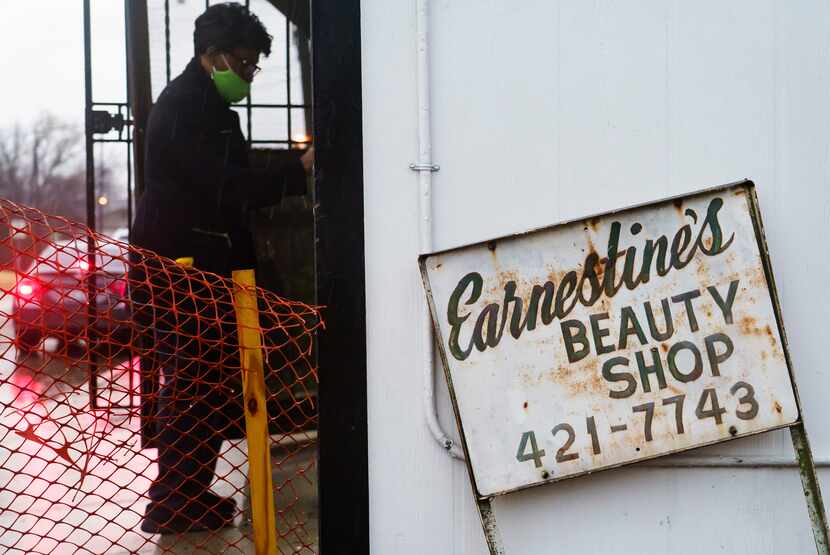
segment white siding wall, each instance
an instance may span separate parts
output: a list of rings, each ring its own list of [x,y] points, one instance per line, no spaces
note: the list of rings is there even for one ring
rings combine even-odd
[[[808,429],[817,458],[830,459],[827,394],[830,390],[830,364],[825,353],[830,337],[825,324],[830,305],[824,284],[830,281],[830,186],[830,7],[826,2],[753,0],[735,1],[433,0],[431,6],[434,156],[441,169],[434,178],[435,248],[445,248],[747,177],[757,184]],[[424,425],[418,318],[423,295],[416,267],[418,248],[418,177],[407,168],[417,155],[414,0],[362,0],[370,467],[371,539],[373,554],[480,554],[486,551],[463,464],[450,459],[433,441]],[[500,498],[495,506],[508,554],[587,553],[810,553],[814,548],[796,470],[651,469],[633,467]],[[774,433],[709,449],[711,453],[792,454],[787,432]],[[442,421],[455,433],[444,389]]]

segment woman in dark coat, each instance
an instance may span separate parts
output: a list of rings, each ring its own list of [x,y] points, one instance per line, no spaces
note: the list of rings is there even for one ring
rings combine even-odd
[[[238,3],[212,5],[195,21],[194,42],[195,55],[183,72],[165,88],[151,111],[147,128],[145,164],[145,192],[139,202],[131,237],[134,244],[169,258],[192,257],[197,269],[229,277],[233,269],[255,267],[254,243],[246,224],[248,210],[277,203],[285,195],[304,194],[307,174],[313,164],[313,147],[301,157],[262,169],[249,167],[247,143],[241,132],[238,115],[229,105],[247,96],[261,54],[270,55],[271,38],[258,18]],[[231,349],[224,347],[224,339],[236,331],[232,314],[220,314],[215,303],[199,305],[196,291],[186,297],[187,306],[175,304],[169,284],[154,284],[148,261],[132,265],[131,283],[149,285],[134,287],[131,293],[138,328],[147,330],[142,340],[151,342],[155,357],[151,364],[160,369],[164,379],[154,417],[158,430],[153,442],[158,448],[158,476],[149,487],[149,501],[141,529],[152,534],[217,529],[230,524],[237,510],[234,500],[220,497],[209,491],[223,435],[229,426],[229,417],[222,409],[230,405],[227,391],[214,386]],[[182,318],[179,312],[199,313],[204,319]],[[178,311],[164,309],[175,305]]]

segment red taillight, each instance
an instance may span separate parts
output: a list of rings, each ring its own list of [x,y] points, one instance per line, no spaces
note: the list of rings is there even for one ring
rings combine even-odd
[[[20,280],[17,286],[17,292],[18,296],[24,299],[31,299],[36,295],[39,285],[32,279],[25,278]]]
[[[112,293],[119,297],[125,297],[126,291],[126,281],[122,279],[118,279],[113,281],[109,284],[109,288]]]

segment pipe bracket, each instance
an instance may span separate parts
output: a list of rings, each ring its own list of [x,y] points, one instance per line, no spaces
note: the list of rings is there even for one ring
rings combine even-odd
[[[424,171],[437,172],[440,170],[440,166],[435,164],[417,164],[413,163],[408,166],[413,171]]]

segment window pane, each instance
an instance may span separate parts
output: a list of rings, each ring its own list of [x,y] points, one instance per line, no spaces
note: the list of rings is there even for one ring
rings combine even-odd
[[[252,115],[253,128],[252,139],[258,141],[288,141],[287,114],[287,110],[282,108],[253,108]]]
[[[126,102],[126,63],[124,29],[124,2],[113,2],[106,0],[97,0],[90,3],[93,99],[97,102]]]
[[[259,64],[262,69],[261,73],[256,77],[252,90],[252,102],[259,104],[285,104],[287,100],[285,51],[286,45],[285,18],[282,13],[266,0],[250,0],[250,11],[257,15],[265,26],[269,34],[273,36],[272,45],[272,51],[269,57],[262,56]]]

